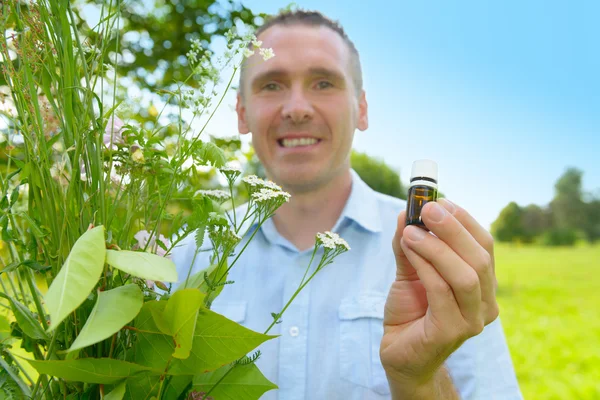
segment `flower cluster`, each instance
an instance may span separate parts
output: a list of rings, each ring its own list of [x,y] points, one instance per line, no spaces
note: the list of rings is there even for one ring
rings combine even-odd
[[[273,52],[272,48],[262,48],[262,41],[257,40],[257,39],[254,35],[250,35],[250,40],[251,48],[250,46],[245,49],[243,53],[244,57],[248,58],[255,54],[256,48],[260,56],[266,61],[275,56],[274,52]]]
[[[337,250],[346,251],[350,250],[350,247],[347,242],[343,239],[337,234],[329,231],[324,232],[326,233],[317,233],[316,240],[317,240],[317,244],[321,245],[325,248],[333,250]]]
[[[289,193],[279,190],[276,190],[269,188],[262,188],[257,191],[252,193],[252,198],[258,203],[264,203],[272,201],[279,202],[283,203],[288,201],[291,196]]]
[[[231,195],[227,192],[223,190],[216,189],[212,189],[210,190],[199,190],[195,192],[195,196],[202,196],[207,197],[219,202],[223,202],[229,199]]]
[[[242,172],[240,168],[234,165],[227,165],[219,168],[220,172],[224,174],[228,181],[230,185],[233,185],[233,183]]]
[[[250,193],[251,193],[262,188],[267,188],[276,191],[282,191],[282,188],[273,182],[271,181],[266,181],[260,178],[255,175],[250,175],[241,179],[247,186]]]

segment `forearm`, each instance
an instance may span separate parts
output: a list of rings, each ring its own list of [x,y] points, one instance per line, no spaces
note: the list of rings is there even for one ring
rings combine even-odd
[[[446,368],[442,366],[429,382],[417,385],[406,382],[397,381],[388,375],[388,380],[393,400],[405,400],[409,399],[414,400],[461,400]]]

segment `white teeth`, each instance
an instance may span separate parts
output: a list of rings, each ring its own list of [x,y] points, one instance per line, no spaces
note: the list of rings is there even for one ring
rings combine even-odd
[[[292,139],[283,139],[282,142],[283,146],[287,148],[302,146],[306,146],[310,145],[315,144],[319,141],[318,140],[314,138],[296,138]]]

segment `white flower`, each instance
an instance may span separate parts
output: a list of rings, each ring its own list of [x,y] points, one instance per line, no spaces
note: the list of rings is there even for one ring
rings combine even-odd
[[[260,41],[255,38],[255,39],[251,40],[253,41],[251,42],[253,47],[260,48],[262,44],[262,41]]]
[[[273,199],[288,201],[291,196],[289,193],[278,190],[274,190],[269,188],[261,188],[259,191],[252,193],[252,198],[258,203],[267,202]]]
[[[283,189],[272,181],[266,181],[260,178],[259,178],[255,175],[250,175],[242,179],[244,182],[253,187],[258,188],[264,187],[265,188],[271,189],[275,191],[280,191]]]
[[[254,51],[249,49],[245,49],[244,52],[244,57],[248,58],[252,56],[254,53]]]
[[[242,172],[240,168],[238,166],[232,165],[229,165],[221,167],[218,169],[222,172]]]
[[[223,190],[199,190],[195,192],[195,196],[198,195],[207,197],[215,199],[220,201],[224,201],[230,198],[230,194],[227,192]]]
[[[326,233],[317,233],[317,241],[327,248],[332,249],[341,249],[346,251],[351,249],[347,242],[343,239],[337,234],[329,231],[324,232]]]
[[[141,230],[135,234],[134,237],[138,242],[137,244],[137,248],[144,249],[150,237],[150,233],[146,230]],[[166,251],[161,247],[157,245],[156,238],[156,234],[154,234],[147,248],[157,255],[164,257],[166,256]],[[162,242],[167,249],[172,245],[169,240],[161,234],[158,239],[161,243]]]
[[[250,175],[248,176],[243,178],[242,181],[251,186],[254,187],[260,186],[264,181],[256,176],[257,175]]]
[[[266,61],[271,58],[275,56],[275,55],[272,49],[270,48],[260,48],[259,50],[259,54],[262,56],[264,61]]]

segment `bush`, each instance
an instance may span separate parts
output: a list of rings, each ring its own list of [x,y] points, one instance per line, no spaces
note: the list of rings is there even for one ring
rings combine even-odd
[[[575,230],[569,229],[552,229],[547,231],[540,236],[540,244],[547,246],[574,246],[578,239],[578,234]]]

